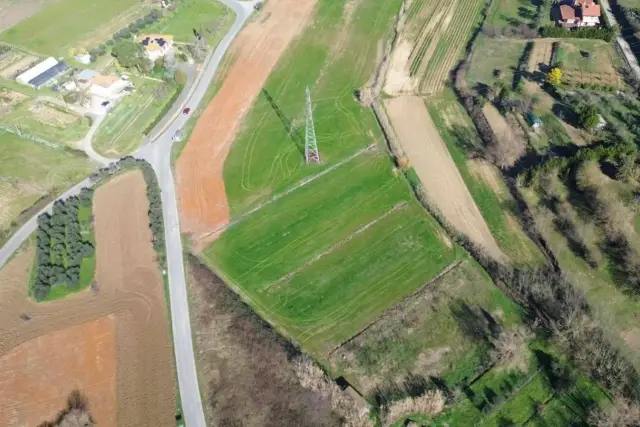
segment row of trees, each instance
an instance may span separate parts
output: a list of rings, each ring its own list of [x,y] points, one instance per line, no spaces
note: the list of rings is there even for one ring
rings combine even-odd
[[[617,28],[593,27],[584,27],[572,30],[560,27],[556,27],[554,24],[540,28],[540,36],[548,38],[575,38],[598,39],[604,40],[610,42],[615,38],[618,32]]]
[[[45,213],[38,217],[36,260],[36,266],[37,272],[33,288],[34,297],[38,300],[44,299],[49,293],[52,286],[63,285],[73,288],[78,286],[80,278],[80,266],[83,258],[93,256],[94,248],[92,244],[81,237],[82,226],[79,221],[78,212],[81,207],[90,207],[92,199],[92,189],[83,189],[78,197],[73,196],[65,200],[59,200],[54,203],[51,214]]]
[[[142,18],[140,18],[113,34],[112,38],[92,49],[88,52],[91,57],[91,61],[94,62],[98,56],[102,56],[106,53],[109,46],[113,46],[122,40],[126,40],[130,39],[132,35],[138,32],[143,28],[157,21],[162,17],[162,13],[158,9],[154,9]]]

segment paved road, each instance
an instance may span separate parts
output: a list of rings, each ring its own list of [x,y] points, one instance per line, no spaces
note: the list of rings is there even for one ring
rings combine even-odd
[[[153,142],[142,147],[133,156],[144,159],[152,165],[158,177],[163,205],[169,285],[170,304],[172,316],[172,325],[178,378],[185,424],[189,427],[206,427],[196,369],[190,321],[176,192],[171,167],[171,150],[173,143],[172,136],[185,125],[190,116],[174,113],[176,109],[181,110],[183,105],[188,105],[193,111],[199,105],[207,91],[227,50],[252,13],[254,4],[259,1],[218,0],[236,12],[236,19],[229,31],[220,42],[214,52],[207,58],[204,68],[187,94],[181,105],[177,106],[168,114],[172,115],[171,122],[162,124],[164,129],[155,137]],[[0,269],[12,255],[37,227],[37,217],[41,212],[51,211],[51,203],[21,227],[0,250]],[[92,160],[104,165],[115,159],[107,159],[95,152],[91,146],[91,138],[97,129],[97,125],[92,127],[90,134],[84,141],[85,150]],[[59,196],[63,198],[77,194],[83,187],[92,186],[88,178]]]
[[[626,60],[636,79],[640,80],[640,67],[636,57],[632,51],[629,44],[622,36],[617,36],[616,41],[620,47]],[[617,25],[618,23],[614,15],[608,0],[601,0],[599,2],[602,6],[609,23],[612,26]],[[624,29],[621,31],[630,31],[630,29]]]

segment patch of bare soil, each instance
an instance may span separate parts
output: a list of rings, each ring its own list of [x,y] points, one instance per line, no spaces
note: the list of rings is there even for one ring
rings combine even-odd
[[[467,163],[469,170],[474,177],[488,184],[492,190],[501,200],[505,200],[507,193],[507,189],[496,167],[484,160],[480,159],[467,160]]]
[[[324,394],[301,387],[292,360],[298,358],[300,352],[257,315],[219,278],[192,256],[188,260],[189,290],[196,351],[207,421],[210,425],[230,427],[337,426],[342,424],[332,411],[330,403]]]
[[[622,337],[628,346],[632,349],[637,351],[640,350],[640,328],[634,328],[621,333]]]
[[[11,0],[4,0],[0,2],[0,32],[5,30],[17,24],[21,21],[36,13],[54,0],[21,0],[17,1]]]
[[[27,351],[41,340],[47,345],[37,345],[39,361],[35,361],[28,372],[24,372],[24,357],[17,359],[23,362],[16,366],[12,375],[29,375],[31,379],[49,380],[30,390],[28,413],[0,411],[0,425],[15,426],[33,425],[24,420],[36,413],[40,421],[50,419],[56,412],[50,413],[50,403],[37,395],[69,383],[87,394],[96,410],[94,417],[100,426],[146,426],[153,427],[173,425],[176,393],[174,365],[163,286],[151,241],[151,232],[148,226],[148,206],[145,183],[141,173],[137,171],[123,174],[96,190],[94,206],[97,257],[96,290],[80,292],[61,300],[37,304],[28,297],[27,292],[31,266],[34,258],[34,247],[29,248],[16,256],[0,272],[0,372],[5,358],[25,342]],[[108,316],[112,316],[115,333],[115,355],[110,357],[105,343],[109,338],[107,332],[69,333],[69,329]],[[108,364],[112,363],[115,356],[115,394],[103,392],[111,377],[96,376],[83,380],[83,372],[108,372]],[[17,404],[18,386],[0,387],[0,402],[7,401]],[[115,398],[116,406],[108,411],[109,419],[96,405],[107,404]],[[64,406],[65,393],[53,403],[56,410]],[[63,360],[53,364],[55,352],[65,352]]]
[[[388,94],[393,95],[410,92],[416,89],[418,81],[411,78],[409,68],[409,61],[412,50],[411,42],[402,38],[393,51],[391,60],[384,87],[384,91]]]
[[[12,79],[22,71],[26,69],[35,63],[39,60],[36,56],[27,55],[17,59],[5,68],[0,72],[0,76],[4,78]]]
[[[467,235],[476,243],[482,246],[496,259],[505,259],[478,209],[428,112],[422,99],[414,96],[393,98],[385,102],[387,112],[405,153],[409,158],[429,197],[445,217],[458,231]]]
[[[533,42],[534,44],[529,60],[527,68],[529,72],[533,72],[540,71],[549,65],[551,59],[552,51],[552,45],[555,39],[546,39],[542,40],[537,40]]]
[[[246,26],[234,43],[232,52],[235,62],[228,71],[227,76],[217,94],[198,120],[190,139],[176,163],[176,179],[179,193],[181,219],[184,232],[191,234],[196,243],[194,249],[199,249],[206,246],[206,241],[197,242],[200,239],[216,237],[209,233],[229,223],[229,212],[223,179],[223,167],[226,156],[245,115],[260,92],[273,68],[290,43],[304,28],[315,5],[316,0],[279,0],[267,2],[261,12],[266,18],[262,20],[255,20]]]

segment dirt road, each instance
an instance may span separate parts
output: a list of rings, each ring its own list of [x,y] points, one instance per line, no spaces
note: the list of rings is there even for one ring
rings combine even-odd
[[[174,418],[176,387],[168,320],[161,279],[151,242],[151,233],[148,226],[146,188],[141,172],[131,172],[116,178],[97,190],[94,201],[95,224],[98,262],[96,276],[98,292],[85,291],[62,300],[37,304],[27,298],[29,270],[34,258],[33,247],[17,255],[0,273],[0,414],[0,426],[23,426],[33,415],[44,421],[56,415],[50,412],[50,407],[64,408],[67,393],[78,387],[88,394],[90,401],[101,407],[117,407],[117,412],[97,409],[96,420],[102,426],[170,426]],[[29,377],[42,380],[51,369],[50,362],[65,353],[64,366],[65,382],[57,385],[56,401],[51,401],[43,389],[32,388],[28,409],[17,404],[12,387],[12,360],[25,360],[21,356],[33,352],[27,347],[34,347],[42,359],[29,359]],[[69,329],[93,321],[104,322],[107,315],[114,317],[112,328],[101,327],[102,342],[85,334],[68,334]],[[104,366],[109,363],[108,352],[94,350],[110,340],[109,334],[115,334],[115,379]],[[41,347],[38,343],[54,341],[61,336],[67,337],[75,351],[70,355],[62,348]],[[14,401],[16,410],[10,413],[2,410],[6,401]],[[105,395],[105,385],[114,380],[115,390]],[[96,374],[87,379],[84,370]],[[20,317],[24,314],[31,318],[27,321]]]
[[[505,259],[486,224],[430,116],[422,98],[413,96],[404,96],[385,101],[387,112],[404,150],[431,199],[446,218],[457,230],[467,235],[476,243],[484,247],[497,259]]]
[[[303,29],[315,5],[315,0],[280,0],[268,2],[256,20],[247,25],[234,43],[231,55],[236,60],[227,72],[227,76],[218,93],[202,114],[181,156],[176,163],[177,180],[183,232],[190,233],[195,241],[229,221],[229,213],[223,179],[224,160],[244,117],[256,98],[270,73],[289,44]],[[201,248],[202,244],[196,244],[195,249]]]

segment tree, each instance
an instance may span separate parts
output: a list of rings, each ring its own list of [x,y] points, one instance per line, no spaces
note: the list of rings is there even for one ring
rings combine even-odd
[[[160,56],[154,62],[154,70],[156,71],[160,71],[164,68],[165,62],[164,57]]]
[[[563,73],[561,69],[556,67],[555,66],[547,75],[547,82],[552,85],[554,86],[558,86],[561,82]]]
[[[112,55],[116,57],[121,66],[128,68],[136,68],[142,72],[148,72],[150,67],[149,60],[145,57],[142,45],[131,41],[121,41],[114,46],[112,50]]]
[[[595,105],[591,104],[582,109],[579,116],[581,125],[589,132],[593,131],[599,122],[599,117]]]
[[[589,424],[597,427],[635,427],[640,425],[640,407],[638,404],[620,396],[616,396],[613,400],[613,404],[611,406],[604,410],[597,408],[589,414]]]

